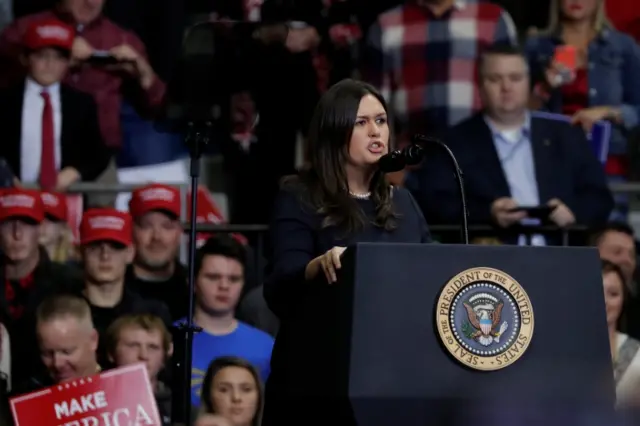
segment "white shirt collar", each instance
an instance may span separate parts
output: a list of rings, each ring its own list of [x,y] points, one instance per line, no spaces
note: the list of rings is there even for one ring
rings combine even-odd
[[[531,129],[531,120],[530,113],[527,111],[523,125],[519,128],[515,128],[509,132],[501,131],[495,128],[490,119],[485,114],[484,118],[485,122],[491,131],[493,138],[500,137],[506,141],[510,141],[513,139],[507,136],[505,138],[505,134],[511,133],[512,134],[515,132],[518,136],[514,142],[516,142],[523,137],[530,137]]]
[[[47,87],[42,86],[29,77],[27,77],[25,87],[25,94],[30,95],[34,94],[39,96],[43,91],[47,91],[51,96],[57,98],[59,95],[60,87],[60,83],[56,83]]]

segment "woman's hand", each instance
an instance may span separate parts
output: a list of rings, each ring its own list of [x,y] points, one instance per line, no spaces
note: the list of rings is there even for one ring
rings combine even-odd
[[[572,118],[572,124],[582,126],[585,132],[590,132],[593,126],[597,121],[606,120],[611,120],[616,121],[618,114],[615,108],[604,106],[596,107],[583,109],[574,114]]]
[[[553,89],[572,82],[575,78],[575,73],[568,69],[564,66],[554,61],[545,71],[545,81],[548,88]]]
[[[325,274],[326,277],[329,284],[335,283],[337,280],[337,276],[336,271],[341,268],[341,262],[340,257],[347,247],[334,247],[319,258],[321,268]]]
[[[69,166],[59,171],[57,176],[56,185],[54,190],[57,192],[65,192],[69,187],[75,183],[79,182],[81,180],[81,176],[77,169]]]

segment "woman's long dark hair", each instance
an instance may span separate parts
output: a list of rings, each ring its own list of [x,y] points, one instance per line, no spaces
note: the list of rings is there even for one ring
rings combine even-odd
[[[624,333],[626,333],[628,324],[627,323],[627,316],[631,300],[631,292],[626,282],[624,274],[619,266],[605,259],[601,259],[601,269],[603,276],[608,273],[614,273],[620,280],[622,287],[622,292],[623,302],[620,314],[617,320],[617,331]]]
[[[304,202],[318,214],[324,217],[322,227],[336,226],[349,235],[365,226],[367,219],[359,204],[350,196],[349,192],[345,167],[348,159],[348,148],[362,98],[368,95],[374,96],[382,105],[384,109],[388,110],[386,102],[380,93],[372,86],[366,83],[346,78],[333,86],[322,96],[317,106],[310,124],[308,140],[311,166],[308,170],[301,172],[299,176],[284,178],[283,186],[297,187],[298,191]],[[376,215],[373,224],[386,230],[395,230],[397,217],[393,210],[390,185],[381,172],[375,172],[370,185],[371,198],[376,207]]]
[[[214,359],[211,363],[208,368],[203,381],[201,391],[201,407],[205,414],[217,414],[213,405],[212,390],[212,384],[215,377],[222,369],[229,367],[236,367],[244,369],[250,373],[255,382],[258,395],[258,401],[255,415],[251,422],[251,426],[260,426],[262,413],[264,402],[264,395],[263,388],[259,374],[255,367],[247,361],[239,357],[231,356],[225,356]]]

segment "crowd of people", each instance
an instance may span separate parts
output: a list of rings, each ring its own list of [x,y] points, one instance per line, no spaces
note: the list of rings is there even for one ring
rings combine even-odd
[[[0,293],[0,371],[6,398],[134,363],[145,362],[163,424],[171,425],[176,391],[191,385],[191,404],[202,426],[242,426],[283,423],[292,389],[305,387],[306,378],[287,371],[287,360],[296,352],[291,338],[295,286],[319,277],[335,283],[344,246],[357,241],[415,242],[450,241],[426,225],[458,225],[461,215],[458,189],[445,153],[436,152],[421,164],[393,174],[376,173],[375,164],[384,153],[410,144],[415,133],[441,138],[455,154],[465,175],[469,222],[488,228],[472,235],[477,244],[561,245],[568,242],[538,229],[539,224],[561,229],[586,228],[586,237],[570,241],[595,246],[599,249],[617,396],[620,403],[640,403],[640,293],[636,284],[636,239],[628,220],[630,197],[610,192],[610,183],[626,182],[636,169],[631,155],[640,123],[640,50],[637,32],[623,0],[555,0],[535,2],[537,9],[548,5],[546,29],[531,30],[523,19],[519,2],[472,0],[394,0],[374,2],[354,0],[228,0],[217,2],[66,0],[0,0],[0,120],[5,136],[0,151],[0,243],[5,286]],[[271,223],[270,247],[264,260],[255,239],[216,233],[197,249],[193,295],[189,294],[187,267],[180,262],[185,201],[176,187],[160,183],[185,178],[181,136],[155,125],[162,121],[185,27],[208,21],[223,45],[248,34],[249,44],[223,46],[213,55],[232,71],[225,74],[225,125],[208,150],[224,157],[231,223]],[[108,193],[86,194],[79,227],[71,222],[66,192],[77,182],[116,183],[134,175],[140,183],[124,206]],[[172,331],[188,317],[189,296],[195,298],[193,322],[203,330],[194,336],[191,384],[183,384],[173,369],[173,359],[185,350]],[[593,148],[594,128],[605,123],[611,128],[604,147]],[[264,283],[257,280],[268,261],[270,274]],[[302,168],[295,151],[303,139]],[[0,421],[12,424],[7,411]],[[227,38],[229,27],[240,35]]]
[[[179,375],[173,371],[172,356],[185,344],[173,340],[173,328],[186,320],[189,294],[186,269],[177,259],[183,231],[180,219],[180,194],[176,188],[152,183],[133,191],[128,213],[111,208],[91,208],[83,214],[77,246],[70,242],[63,197],[59,194],[19,188],[4,189],[0,198],[0,243],[4,258],[5,289],[2,293],[2,379],[5,402],[8,396],[31,392],[59,383],[93,375],[107,369],[138,363],[145,363],[164,424],[171,424],[172,395]],[[256,410],[248,408],[238,414],[235,400],[228,400],[229,388],[243,390],[242,407],[252,398],[257,398],[262,381],[268,376],[273,336],[248,324],[259,322],[262,307],[239,310],[241,295],[255,291],[256,283],[251,282],[251,250],[231,236],[219,235],[207,240],[197,251],[194,322],[204,330],[196,335],[193,344],[192,407],[212,407],[233,419],[253,418]],[[237,320],[241,315],[247,322]]]

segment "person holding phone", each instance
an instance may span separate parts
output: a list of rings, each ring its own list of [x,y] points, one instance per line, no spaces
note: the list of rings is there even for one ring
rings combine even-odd
[[[124,105],[130,105],[141,117],[150,118],[162,108],[165,92],[165,84],[155,73],[147,58],[145,46],[137,35],[113,22],[103,14],[105,0],[61,0],[51,3],[50,9],[16,19],[0,34],[0,85],[22,79],[25,71],[19,62],[23,37],[30,25],[40,20],[57,19],[72,27],[75,33],[71,49],[69,69],[64,79],[64,83],[75,89],[92,95],[98,110],[98,121],[103,143],[111,154],[120,154],[130,134],[136,136],[138,144],[150,137],[157,137],[157,133],[135,133],[136,129],[122,115]],[[106,169],[96,180],[104,184],[118,183],[116,160],[112,157]],[[88,204],[104,206],[115,204],[116,194],[94,194],[89,197]],[[110,65],[106,66],[102,63],[104,56],[109,56]],[[157,153],[158,148],[147,156]],[[145,129],[153,126],[149,122]]]
[[[640,73],[640,48],[631,37],[615,30],[605,15],[604,0],[552,0],[551,5],[549,28],[535,36],[528,39],[525,48],[533,78],[533,98],[535,108],[570,115],[574,124],[582,126],[588,133],[596,121],[607,120],[613,123],[613,128],[605,170],[610,180],[617,181],[624,180],[627,174],[627,139],[629,131],[640,124],[640,82],[637,78]],[[613,218],[623,220],[626,216],[626,197],[618,197],[616,213]]]
[[[530,92],[530,80],[526,59],[521,50],[508,46],[494,46],[484,51],[478,71],[480,92],[484,107],[483,111],[455,126],[447,135],[445,140],[465,174],[467,204],[470,222],[484,225],[493,224],[507,229],[514,225],[534,225],[547,224],[565,228],[575,224],[591,226],[601,225],[606,222],[613,204],[601,165],[592,153],[582,130],[564,121],[534,116],[528,108]],[[450,164],[443,158],[434,158],[422,175],[419,202],[431,222],[450,223],[458,220],[460,213],[458,188],[451,176]],[[528,242],[509,232],[499,235],[505,243]],[[553,236],[531,240],[532,245],[554,244]]]
[[[266,401],[263,426],[299,423],[300,419],[293,416],[291,408],[297,404],[318,404],[308,412],[334,412],[331,402],[320,410],[324,402],[308,398],[320,387],[329,385],[306,378],[306,371],[298,371],[299,364],[290,363],[291,359],[304,356],[311,349],[303,349],[299,342],[292,340],[291,332],[301,326],[300,306],[312,285],[340,286],[341,257],[348,245],[361,242],[429,243],[431,238],[425,219],[413,198],[406,189],[392,187],[378,170],[377,161],[388,152],[391,144],[387,105],[381,94],[368,84],[353,80],[343,80],[332,87],[324,94],[316,108],[310,127],[309,137],[311,168],[284,180],[282,189],[277,199],[270,228],[271,236],[270,274],[264,285],[264,293],[268,306],[281,321],[271,360],[271,371],[266,388]],[[332,418],[334,424],[341,419]]]
[[[0,147],[0,153],[20,183],[37,183],[42,189],[63,192],[71,185],[81,180],[93,181],[105,170],[112,154],[104,145],[98,122],[98,111],[95,101],[90,95],[76,90],[62,82],[69,68],[75,35],[74,28],[57,19],[41,19],[33,22],[27,29],[21,42],[21,60],[26,70],[26,76],[18,83],[0,92],[0,125],[4,131],[4,139]]]

